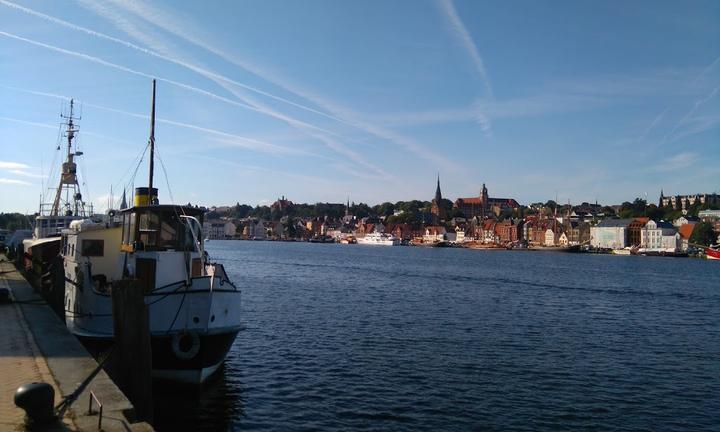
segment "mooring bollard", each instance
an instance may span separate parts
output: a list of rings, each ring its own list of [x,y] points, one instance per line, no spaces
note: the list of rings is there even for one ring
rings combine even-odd
[[[14,401],[17,406],[25,410],[28,419],[32,425],[42,425],[47,424],[56,420],[54,412],[54,399],[55,393],[53,388],[50,384],[42,382],[36,382],[23,385],[15,391]]]

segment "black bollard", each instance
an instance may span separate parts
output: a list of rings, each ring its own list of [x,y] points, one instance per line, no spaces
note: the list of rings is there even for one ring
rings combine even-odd
[[[50,384],[42,382],[36,382],[23,385],[17,389],[14,398],[15,405],[25,410],[27,417],[32,425],[42,425],[47,424],[56,420],[54,412],[54,389]]]

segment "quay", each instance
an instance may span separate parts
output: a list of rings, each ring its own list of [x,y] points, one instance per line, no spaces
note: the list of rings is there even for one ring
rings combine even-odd
[[[0,288],[10,289],[13,302],[0,304],[0,415],[0,430],[25,431],[25,412],[14,404],[14,393],[19,386],[35,382],[46,382],[55,389],[54,407],[74,393],[83,382],[97,369],[98,363],[67,329],[64,324],[40,296],[7,259],[4,255],[0,254]],[[99,370],[79,395],[69,406],[60,422],[52,426],[33,430],[84,431],[98,431],[99,417],[96,403],[92,414],[89,410],[91,391],[102,405],[102,431],[146,432],[154,429],[146,422],[134,422],[134,408],[128,399],[103,370]]]

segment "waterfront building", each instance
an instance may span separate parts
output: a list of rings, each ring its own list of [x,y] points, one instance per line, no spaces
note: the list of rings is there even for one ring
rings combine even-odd
[[[210,239],[225,239],[232,238],[236,235],[237,227],[232,221],[215,220],[213,221],[207,221],[203,223],[203,237]]]
[[[462,243],[466,241],[465,233],[466,235],[466,233],[464,229],[459,226],[456,226],[455,230],[456,236],[456,242],[458,243]]]
[[[263,221],[258,219],[249,219],[245,221],[244,226],[242,230],[242,238],[252,240],[267,240],[267,230]]]
[[[679,250],[681,246],[681,240],[677,230],[671,223],[662,221],[657,222],[650,219],[641,231],[641,250],[657,252],[675,252]]]
[[[402,240],[411,240],[413,237],[413,230],[411,225],[406,223],[401,223],[397,224],[389,224],[386,228],[386,232],[390,233],[395,237]]]
[[[678,234],[680,235],[680,239],[681,243],[680,247],[682,251],[687,251],[689,246],[690,238],[695,228],[696,224],[685,224],[678,227]]]
[[[498,244],[505,244],[517,241],[519,240],[519,234],[518,225],[514,221],[510,220],[506,220],[501,222],[496,223],[494,229],[496,237]]]
[[[590,228],[590,245],[595,248],[614,249],[622,249],[628,246],[628,228],[634,219],[605,219],[595,226]]]
[[[423,242],[428,243],[434,243],[443,241],[447,240],[446,234],[447,234],[445,227],[438,225],[434,226],[429,226],[425,227],[425,232],[423,236]]]
[[[470,218],[478,216],[482,218],[488,217],[492,215],[499,216],[502,211],[507,210],[513,210],[519,208],[517,201],[511,198],[501,198],[489,197],[488,190],[483,183],[479,197],[458,198],[454,203],[454,207],[464,214],[466,218]]]
[[[562,230],[566,237],[569,245],[589,244],[590,234],[590,224],[583,221],[570,219],[566,221],[562,224]]]
[[[628,226],[628,246],[640,246],[642,241],[641,236],[641,231],[650,220],[648,217],[636,217]]]
[[[548,228],[545,232],[544,241],[544,246],[554,246],[556,245],[555,241],[556,237],[555,233],[552,229]]]

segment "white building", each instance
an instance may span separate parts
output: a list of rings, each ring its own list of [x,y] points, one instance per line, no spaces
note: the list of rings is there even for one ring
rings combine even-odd
[[[590,228],[590,245],[595,248],[616,249],[622,249],[628,246],[628,228],[633,219],[605,219],[597,225]]]
[[[446,229],[441,226],[430,226],[426,227],[424,236],[423,237],[423,242],[428,243],[432,243],[441,242],[446,240]]]
[[[545,232],[545,238],[544,245],[547,246],[554,246],[555,244],[555,234],[552,229],[547,229]]]
[[[662,221],[658,222],[651,220],[641,229],[641,247],[640,251],[651,252],[677,252],[681,247],[681,238],[675,227],[670,223]]]
[[[458,243],[462,243],[466,241],[465,232],[466,231],[458,226],[457,225],[455,230],[456,234],[456,237],[455,241]]]
[[[701,219],[720,219],[720,210],[702,210],[698,212],[698,217]]]
[[[250,219],[252,220],[248,220],[243,230],[243,237],[247,239],[262,240],[267,240],[267,230],[262,220],[254,220]]]

